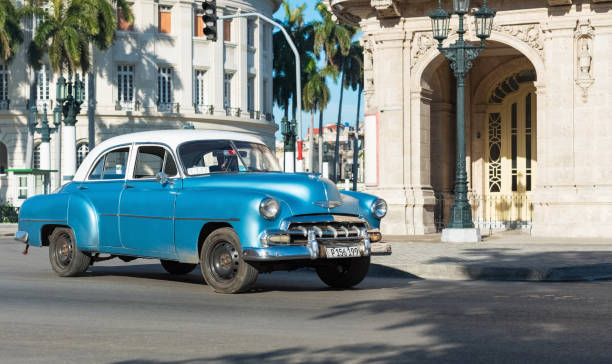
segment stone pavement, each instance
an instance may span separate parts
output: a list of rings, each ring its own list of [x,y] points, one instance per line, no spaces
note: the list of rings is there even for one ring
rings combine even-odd
[[[490,236],[485,236],[482,242],[469,244],[441,243],[439,234],[416,237],[383,237],[383,240],[392,244],[393,253],[389,256],[372,256],[372,273],[384,275],[407,275],[427,279],[441,279],[464,280],[477,279],[492,280],[559,281],[592,280],[612,278],[612,239],[534,238],[527,233],[515,231],[496,232]]]

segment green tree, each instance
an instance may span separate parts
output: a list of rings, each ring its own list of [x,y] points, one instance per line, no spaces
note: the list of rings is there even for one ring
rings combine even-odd
[[[309,150],[310,154],[310,170],[314,172],[314,163],[313,159],[314,149],[314,115],[318,110],[319,114],[319,141],[318,145],[319,155],[318,171],[322,172],[322,144],[323,112],[327,106],[330,98],[330,90],[326,83],[326,79],[329,74],[333,73],[333,69],[329,66],[318,71],[316,62],[313,58],[307,66],[308,81],[304,87],[303,98],[304,110],[311,112],[311,117],[310,130],[311,132]]]
[[[327,9],[324,4],[320,3],[315,6],[324,21],[316,22],[315,29],[314,51],[316,56],[324,55],[326,65],[332,67],[335,71],[333,75],[336,82],[339,74],[341,88],[336,133],[336,139],[334,157],[334,161],[332,167],[332,179],[337,183],[338,177],[339,136],[341,124],[343,97],[345,85],[345,77],[346,59],[350,51],[352,38],[357,33],[357,28],[352,26],[341,25],[334,21],[332,15]]]
[[[20,45],[23,41],[23,34],[20,23],[22,12],[14,6],[11,0],[0,0],[0,56],[4,62],[9,62],[17,52]]]
[[[286,117],[288,118],[289,112],[289,100],[291,100],[291,107],[293,119],[296,120],[297,98],[295,64],[295,57],[293,52],[286,40],[282,32],[278,31],[273,34],[273,48],[274,58],[273,62],[274,78],[273,93],[275,103],[283,109]],[[294,42],[300,56],[301,66],[301,80],[303,86],[307,81],[307,75],[306,68],[313,57],[314,37],[312,24],[306,24],[304,20],[304,12],[306,5],[304,4],[293,9],[285,0],[282,5],[284,9],[284,19],[279,20]]]
[[[36,69],[40,69],[44,58],[48,55],[52,71],[60,73],[67,71],[70,75],[78,70],[86,72],[91,68],[90,44],[101,50],[108,49],[114,42],[117,20],[114,4],[120,9],[127,21],[133,21],[133,16],[129,4],[126,0],[118,0],[112,3],[107,0],[52,0],[49,13],[42,10],[37,1],[31,0],[28,6],[28,12],[40,19],[33,40],[30,44],[28,51],[29,62]]]

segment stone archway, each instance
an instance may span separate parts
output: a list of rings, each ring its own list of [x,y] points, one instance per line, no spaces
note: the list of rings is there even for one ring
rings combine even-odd
[[[414,103],[416,97],[412,97],[413,117],[421,118],[420,125],[430,125],[430,142],[431,182],[436,198],[434,217],[436,227],[438,231],[448,223],[449,212],[454,196],[454,189],[456,149],[455,76],[450,72],[448,63],[431,42],[431,49],[413,52],[418,58],[414,63],[411,70],[411,85],[414,95],[432,95],[426,106],[423,96],[420,103]],[[475,220],[484,220],[484,188],[487,177],[487,159],[491,156],[486,152],[487,122],[487,111],[489,94],[497,85],[512,74],[525,70],[530,70],[535,74],[543,71],[543,63],[538,50],[512,36],[499,32],[494,32],[491,40],[487,41],[487,48],[475,62],[467,81],[468,90],[466,94],[466,131],[469,184]],[[535,106],[538,97],[532,82],[533,110],[538,110]],[[534,131],[536,122],[539,118],[533,115]],[[541,83],[535,83],[541,92]]]

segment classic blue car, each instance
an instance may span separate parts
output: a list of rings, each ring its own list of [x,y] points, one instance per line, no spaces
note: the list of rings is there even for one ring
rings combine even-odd
[[[257,136],[243,133],[211,131],[176,130],[135,133],[109,139],[92,150],[79,168],[72,181],[53,194],[32,197],[23,203],[19,217],[19,228],[14,238],[32,246],[48,246],[51,266],[61,276],[74,276],[84,272],[95,262],[115,257],[128,261],[138,258],[159,258],[165,270],[172,274],[187,274],[200,264],[204,280],[219,293],[235,293],[247,290],[261,273],[313,266],[322,280],[331,287],[348,288],[361,282],[368,272],[372,247],[381,242],[380,221],[386,214],[387,204],[374,196],[358,192],[340,191],[332,182],[316,174],[298,173],[281,173],[276,158]]]

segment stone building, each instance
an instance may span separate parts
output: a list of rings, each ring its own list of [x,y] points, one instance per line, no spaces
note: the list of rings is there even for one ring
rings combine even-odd
[[[204,37],[201,15],[201,1],[152,0],[137,0],[132,3],[135,22],[131,25],[118,16],[116,43],[106,52],[93,51],[91,73],[85,75],[86,95],[76,126],[77,140],[77,164],[95,144],[115,135],[151,129],[183,128],[187,123],[199,129],[214,129],[246,131],[261,135],[270,146],[274,145],[276,127],[272,115],[273,102],[272,95],[272,26],[255,18],[239,18],[219,22],[224,30],[224,41],[211,42]],[[9,202],[18,207],[24,199],[42,191],[39,177],[5,173],[5,169],[38,167],[40,135],[35,134],[33,166],[26,165],[27,125],[29,109],[35,103],[41,120],[45,104],[52,123],[52,111],[55,104],[55,85],[59,75],[53,74],[48,65],[36,72],[26,66],[25,53],[31,34],[31,22],[24,21],[27,37],[19,53],[11,63],[0,65],[0,184],[0,203]],[[250,0],[246,1],[218,0],[217,5],[219,14],[258,12],[270,17],[280,5],[281,0]],[[58,139],[54,133],[51,143],[51,169],[60,169],[56,162],[55,145]],[[56,174],[51,187],[56,188],[60,180]],[[30,91],[32,84],[35,89],[34,96]]]
[[[487,5],[497,11],[492,34],[485,49],[475,61],[467,79],[466,112],[467,167],[474,219],[514,226],[528,223],[533,235],[585,237],[612,237],[612,122],[612,2],[605,0],[489,0]],[[359,25],[363,32],[362,40],[365,50],[365,115],[366,182],[369,191],[386,199],[391,207],[382,229],[391,234],[421,234],[436,231],[436,219],[445,219],[445,208],[439,209],[440,201],[452,201],[455,172],[456,128],[456,80],[432,36],[429,15],[437,6],[437,0],[326,0],[327,4],[339,21]],[[467,39],[475,42],[473,15],[467,15]],[[453,16],[447,45],[456,40],[457,16]],[[472,8],[481,7],[482,0],[471,1]],[[445,9],[452,9],[452,1],[444,0]]]

